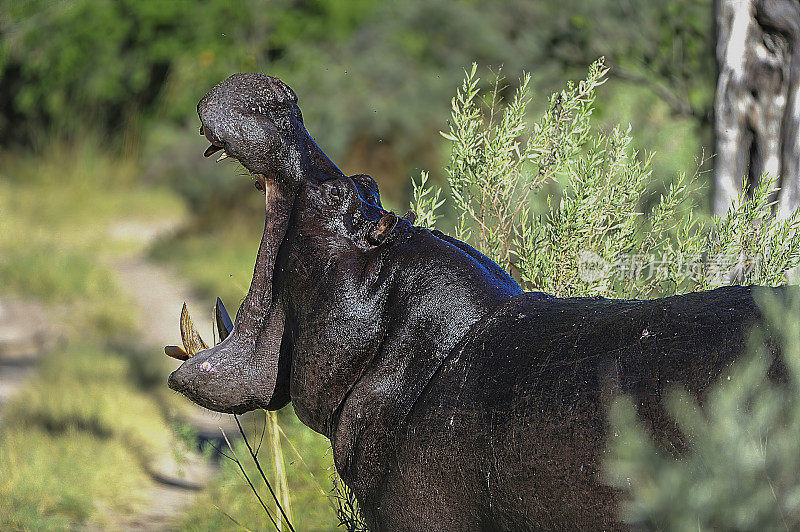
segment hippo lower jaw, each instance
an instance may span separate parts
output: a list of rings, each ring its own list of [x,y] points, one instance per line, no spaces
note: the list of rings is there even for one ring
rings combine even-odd
[[[236,384],[242,382],[244,374],[250,373],[240,359],[245,358],[240,356],[231,356],[227,353],[205,351],[190,359],[170,375],[168,382],[170,388],[181,393],[194,402],[203,407],[219,412],[239,414],[259,407],[261,403],[246,390],[242,389]]]
[[[241,413],[258,408],[276,409],[286,404],[283,394],[275,395],[279,373],[280,354],[285,317],[281,303],[273,297],[273,270],[278,249],[286,230],[286,224],[293,200],[285,199],[277,188],[270,186],[266,188],[267,217],[250,289],[242,304],[232,331],[219,344],[207,349],[184,309],[181,320],[181,329],[185,350],[184,357],[167,351],[172,356],[186,361],[169,376],[168,383],[170,388],[183,394],[196,403],[211,410],[227,413]]]
[[[277,372],[265,372],[256,362],[259,358],[251,346],[240,342],[220,344],[214,348],[202,351],[195,356],[188,359],[169,376],[168,383],[170,388],[181,393],[199,405],[214,411],[238,414],[258,408],[267,408],[270,404],[277,380]]]

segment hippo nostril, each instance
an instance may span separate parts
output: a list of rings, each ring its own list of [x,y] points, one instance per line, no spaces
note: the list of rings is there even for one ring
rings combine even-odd
[[[171,373],[168,379],[168,384],[169,388],[175,391],[182,392],[184,391],[186,384],[186,379],[181,377],[179,374],[180,370],[178,369]]]

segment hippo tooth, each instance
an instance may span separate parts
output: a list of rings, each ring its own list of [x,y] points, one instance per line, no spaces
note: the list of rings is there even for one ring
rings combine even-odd
[[[223,151],[221,155],[218,157],[217,162],[219,162],[228,157],[230,156],[226,153],[228,152]]]
[[[220,342],[227,338],[233,329],[233,325],[229,315],[221,299],[218,296],[214,309],[215,321],[216,321]]]
[[[169,356],[178,360],[182,360],[183,361],[188,360],[189,356],[180,346],[171,345],[164,348],[165,354]]]
[[[223,147],[212,144],[204,151],[204,157],[207,157],[206,158],[210,156],[216,152],[222,149],[222,148]]]
[[[202,340],[191,319],[185,302],[181,311],[180,326],[182,340],[188,357],[192,357],[200,351],[208,349],[207,344]]]

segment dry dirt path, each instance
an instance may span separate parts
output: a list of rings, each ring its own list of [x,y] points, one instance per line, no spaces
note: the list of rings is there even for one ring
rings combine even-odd
[[[22,385],[26,383],[32,374],[36,363],[42,355],[53,347],[60,336],[59,331],[53,326],[45,308],[37,303],[10,298],[2,298],[0,302],[0,419],[2,419],[5,405]]]
[[[202,305],[192,298],[190,286],[167,267],[150,263],[140,251],[111,264],[117,275],[119,285],[134,303],[137,313],[136,319],[140,348],[152,352],[154,357],[164,356],[163,347],[168,344],[180,345],[179,318],[181,307],[185,301],[199,331],[210,340],[212,302]],[[143,510],[119,523],[120,528],[127,530],[168,530],[174,528],[178,519],[217,471],[218,465],[195,456],[179,468],[169,456],[160,464],[154,465],[151,474],[156,483],[146,497],[150,502]],[[233,434],[236,429],[231,416],[219,414],[194,406],[188,406],[182,420],[194,428],[202,439],[218,439],[221,426],[228,434]],[[144,227],[131,230],[123,223],[111,229],[111,235],[143,240],[141,249],[165,232],[171,230],[169,226],[155,229]],[[175,360],[174,368],[180,363]]]

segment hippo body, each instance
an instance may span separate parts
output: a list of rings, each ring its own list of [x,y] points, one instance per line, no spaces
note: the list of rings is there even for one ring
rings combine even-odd
[[[463,242],[413,224],[383,209],[377,185],[368,175],[345,176],[320,150],[303,126],[295,94],[279,80],[261,75],[237,74],[213,89],[200,104],[201,131],[212,143],[206,153],[223,150],[251,171],[265,191],[267,216],[251,285],[231,332],[220,344],[191,356],[170,376],[169,385],[199,404],[216,411],[239,413],[258,408],[279,409],[292,402],[300,421],[331,440],[337,472],[355,494],[370,530],[563,530],[620,528],[616,492],[603,484],[599,473],[606,432],[605,413],[610,400],[620,392],[633,395],[643,420],[667,447],[680,451],[686,444],[661,407],[661,392],[679,383],[700,398],[711,383],[744,351],[746,334],[761,318],[750,287],[733,287],[649,301],[554,297],[525,291],[496,264]]]
[[[291,261],[283,284],[288,320],[298,325],[293,353],[290,397],[302,422],[331,439],[337,471],[356,494],[371,530],[449,530],[612,529],[619,526],[615,493],[600,479],[599,466],[606,435],[606,407],[615,393],[633,394],[646,421],[666,443],[681,448],[681,437],[660,406],[660,391],[678,382],[699,395],[743,350],[746,334],[760,316],[749,287],[733,287],[655,300],[617,300],[601,298],[555,298],[539,292],[525,292],[490,260],[462,242],[422,228],[404,227],[379,247],[359,254],[349,250],[332,252],[328,244],[338,239],[329,234],[316,235],[321,248],[292,234],[286,244],[295,260],[306,265],[300,269]]]
[[[369,517],[376,530],[406,530],[411,522],[414,530],[610,530],[620,528],[616,493],[602,482],[599,469],[606,437],[606,407],[616,393],[633,394],[643,420],[666,445],[681,451],[683,439],[660,405],[660,393],[678,382],[699,396],[742,350],[748,325],[759,316],[750,288],[732,287],[701,293],[649,301],[624,301],[594,298],[548,298],[536,293],[517,294],[483,316],[448,354],[408,414],[398,424],[389,454],[395,462],[387,466],[387,476],[372,486],[360,486],[358,479],[366,476],[356,469],[351,475],[369,508],[381,509]]]

